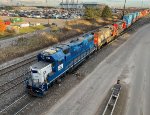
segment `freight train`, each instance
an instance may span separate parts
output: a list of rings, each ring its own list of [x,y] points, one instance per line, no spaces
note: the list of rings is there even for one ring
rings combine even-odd
[[[117,36],[132,24],[136,21],[142,17],[147,15],[149,12],[148,10],[144,10],[144,11],[132,13],[129,14],[124,16],[123,19],[111,25],[104,26],[104,27],[99,29],[92,33],[88,33],[79,38],[75,40],[73,40],[65,44],[60,44],[55,47],[48,48],[48,49],[43,51],[37,55],[38,62],[34,64],[30,67],[31,75],[27,78],[26,83],[26,87],[29,94],[36,96],[41,97],[46,94],[46,93],[53,83],[58,79],[59,79],[69,71],[74,69],[76,67],[95,51],[101,48],[106,44],[107,44],[116,38],[114,37]]]

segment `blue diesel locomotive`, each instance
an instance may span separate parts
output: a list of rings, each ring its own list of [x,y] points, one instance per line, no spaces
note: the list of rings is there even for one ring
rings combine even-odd
[[[86,34],[86,35],[70,42],[66,44],[61,44],[53,48],[50,48],[42,52],[37,56],[38,58],[38,62],[31,66],[30,69],[31,73],[31,77],[28,78],[27,82],[27,86],[28,92],[32,95],[39,96],[43,96],[48,90],[49,86],[59,77],[64,74],[69,70],[74,68],[84,60],[85,60],[85,58],[93,52],[94,52],[96,48],[94,44],[94,35],[92,34]]]

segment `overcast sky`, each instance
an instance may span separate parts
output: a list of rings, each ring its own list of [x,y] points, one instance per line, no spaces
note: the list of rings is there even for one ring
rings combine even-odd
[[[46,0],[0,0],[0,3],[8,4],[12,4],[21,3],[27,5],[45,5],[54,6],[58,6],[59,4],[62,0],[52,0],[47,0],[47,2],[46,4]],[[103,3],[113,6],[123,6],[124,0],[78,0],[80,2],[96,2]],[[125,5],[130,6],[142,6],[142,1],[143,1],[143,6],[148,7],[150,7],[150,0],[132,0],[127,0],[127,4]],[[65,0],[63,0],[63,1],[67,1]],[[77,1],[77,0],[73,0],[76,1]],[[70,1],[72,0],[68,0]]]

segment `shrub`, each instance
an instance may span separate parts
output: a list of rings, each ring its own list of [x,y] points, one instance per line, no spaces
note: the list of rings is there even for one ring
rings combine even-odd
[[[107,6],[104,7],[106,8],[104,8],[102,13],[102,17],[107,18],[111,18],[112,17],[112,13],[111,9]]]

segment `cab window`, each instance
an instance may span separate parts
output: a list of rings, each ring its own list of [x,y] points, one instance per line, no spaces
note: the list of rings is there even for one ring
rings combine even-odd
[[[60,61],[58,61],[58,65],[61,65],[63,63],[62,60]]]
[[[68,54],[69,53],[69,49],[67,49],[63,50],[64,55],[65,54]]]
[[[52,67],[56,66],[55,65],[55,62],[52,62]]]
[[[36,70],[31,70],[32,73],[38,73],[38,71]]]

